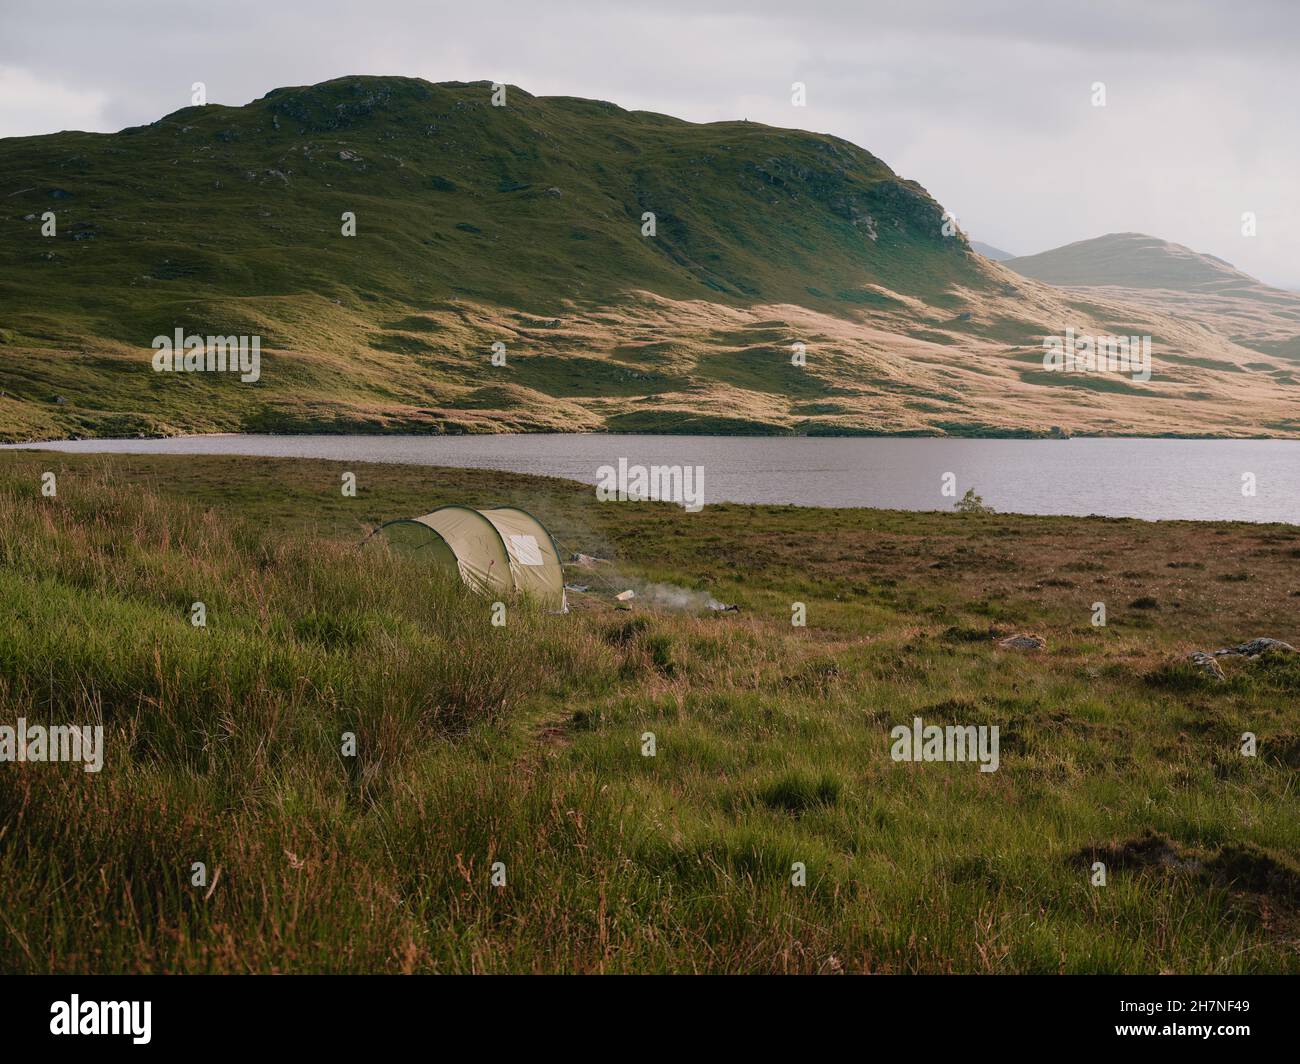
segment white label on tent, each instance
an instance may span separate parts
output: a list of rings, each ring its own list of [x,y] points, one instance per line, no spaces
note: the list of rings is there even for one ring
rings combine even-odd
[[[531,535],[512,535],[510,539],[511,549],[519,564],[527,566],[540,566],[544,564],[544,558],[535,537]]]

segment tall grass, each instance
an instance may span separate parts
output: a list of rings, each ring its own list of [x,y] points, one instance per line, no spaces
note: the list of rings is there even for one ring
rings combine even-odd
[[[225,467],[192,466],[146,490],[128,463],[64,463],[55,500],[40,497],[37,460],[0,465],[0,722],[103,723],[107,757],[98,775],[73,764],[0,764],[0,971],[1300,971],[1300,803],[1294,784],[1299,679],[1292,659],[1230,662],[1226,684],[1158,665],[1188,630],[1207,640],[1232,608],[1252,630],[1266,592],[1215,581],[1203,606],[1187,591],[1180,626],[1092,628],[1085,619],[1095,591],[1042,583],[1018,593],[1024,575],[1002,562],[1009,534],[1021,530],[1052,565],[1082,539],[1137,568],[1142,558],[1244,556],[1288,550],[1294,538],[1260,529],[1202,536],[1074,521],[805,513],[797,510],[601,511],[619,542],[645,542],[646,575],[660,581],[716,569],[716,590],[746,602],[741,615],[623,614],[594,603],[560,618],[511,604],[504,628],[490,624],[490,604],[445,577],[345,535],[267,519],[267,492],[298,488],[306,465],[260,463],[257,495],[199,504],[226,491]],[[917,714],[934,723],[997,724],[1002,729],[1002,768],[890,762],[888,728]],[[999,652],[994,639],[1009,624],[1047,632],[1047,654]],[[932,538],[930,554],[961,548],[964,566],[932,574],[915,529]],[[371,490],[409,490],[410,472],[369,470]],[[1090,886],[1088,857],[1118,853],[1106,888]],[[1243,730],[1259,733],[1260,756],[1243,759],[1236,748]],[[788,603],[808,602],[810,627],[791,628]],[[1144,861],[1149,831],[1176,860]],[[569,488],[537,482],[582,519]],[[191,604],[202,601],[207,627],[190,624]],[[297,497],[304,513],[338,504]]]
[[[56,500],[9,480],[0,489],[0,720],[104,725],[108,765],[99,777],[72,766],[5,766],[0,778],[1,863],[6,896],[5,968],[188,967],[192,938],[249,933],[273,910],[284,918],[355,921],[347,935],[391,946],[397,899],[370,862],[385,853],[382,829],[367,819],[398,785],[479,728],[509,716],[538,691],[579,692],[597,688],[618,670],[606,646],[560,620],[512,604],[503,628],[490,624],[489,603],[472,595],[454,578],[389,555],[383,547],[281,535],[222,511],[197,509],[105,476],[62,489]],[[205,905],[189,881],[195,860],[226,879]],[[281,965],[282,931],[268,927],[262,961]],[[320,954],[305,964],[349,963],[322,942]],[[252,925],[241,924],[240,897],[264,914]],[[313,854],[311,869],[293,868],[293,848]],[[190,623],[196,601],[207,609],[204,628]],[[234,956],[195,966],[238,967]],[[344,756],[345,735],[355,736],[355,756]],[[383,951],[365,963],[387,965]]]

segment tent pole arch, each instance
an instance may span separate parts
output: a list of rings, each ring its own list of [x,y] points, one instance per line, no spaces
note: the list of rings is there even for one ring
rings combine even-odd
[[[507,557],[510,555],[504,540],[494,525],[484,517],[480,510],[460,504],[447,504],[436,508],[422,517],[430,517],[437,513],[448,510],[457,510],[466,511],[484,520],[491,528]],[[423,523],[417,518],[413,518],[417,523]]]
[[[414,529],[419,529],[427,537],[426,541],[413,548],[417,552],[436,545],[440,547],[441,555],[437,560],[451,565],[459,570],[458,559],[454,546],[446,540],[437,529],[413,519],[398,519],[386,522],[375,528],[363,542],[362,546],[375,536],[382,536],[385,530],[399,526],[409,526]],[[399,544],[389,536],[384,536],[391,548],[398,548]],[[400,545],[403,552],[409,549],[409,545]],[[434,550],[433,554],[439,554],[439,550]]]
[[[442,535],[433,527],[411,518],[401,518],[385,522],[374,529],[366,538],[363,543],[390,527],[398,525],[413,525],[423,528],[447,546],[449,550],[454,550]]]

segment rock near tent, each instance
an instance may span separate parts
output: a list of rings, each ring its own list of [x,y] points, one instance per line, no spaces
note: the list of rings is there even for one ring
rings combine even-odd
[[[457,572],[466,585],[482,595],[498,598],[522,594],[552,613],[566,613],[567,609],[559,551],[552,536],[535,516],[511,506],[480,510],[458,505],[447,505],[422,516],[388,522],[375,531],[396,552],[421,558]]]

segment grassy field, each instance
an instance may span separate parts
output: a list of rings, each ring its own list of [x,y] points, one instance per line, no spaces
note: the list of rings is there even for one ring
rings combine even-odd
[[[104,722],[108,752],[98,775],[67,764],[0,764],[0,971],[17,972],[437,971],[442,972],[1300,972],[1300,662],[1295,654],[1224,660],[1227,681],[1214,683],[1177,659],[1265,634],[1298,643],[1300,528],[720,505],[695,514],[658,504],[601,504],[574,483],[483,472],[267,459],[23,454],[0,455],[0,721]],[[541,515],[564,547],[614,561],[567,577],[594,587],[558,618],[511,607],[505,627],[491,626],[487,601],[360,540],[375,523],[453,501],[508,501]],[[918,715],[928,723],[999,726],[1001,767],[891,761],[889,729]],[[740,613],[616,609],[603,584],[670,583],[739,604]],[[1046,638],[1043,652],[1000,649],[997,637],[1022,631]],[[358,497],[340,495],[340,473],[358,473]],[[206,629],[188,623],[193,601],[207,605]],[[1258,757],[1239,753],[1244,731],[1259,736]],[[1108,864],[1107,885],[1089,883],[1094,860]],[[41,497],[43,472],[57,475],[57,497]],[[792,602],[806,603],[807,627],[792,626]],[[1093,603],[1106,603],[1108,625],[1093,627]],[[206,886],[191,885],[193,862],[207,865]],[[643,733],[655,733],[656,756],[642,756]]]

